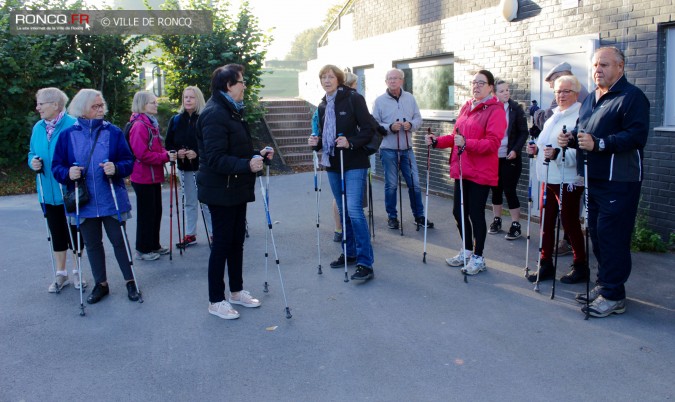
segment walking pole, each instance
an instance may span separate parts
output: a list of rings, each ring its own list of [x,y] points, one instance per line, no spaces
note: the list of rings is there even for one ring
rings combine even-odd
[[[174,187],[174,198],[176,209],[177,231],[178,231],[179,243],[177,243],[177,247],[181,256],[185,247],[184,240],[184,234],[181,233],[181,227],[180,210],[178,204],[178,181],[176,173],[176,162],[174,161],[172,165],[172,171]]]
[[[533,176],[532,167],[532,162],[534,158],[533,154],[528,154],[529,171],[528,194],[528,206],[527,229],[526,244],[525,267],[525,277],[527,278],[529,274],[529,256],[530,236],[531,214],[532,207],[533,203],[532,194],[532,174]],[[531,145],[535,143],[533,140],[528,143]]]
[[[588,162],[587,151],[583,151],[584,157],[584,179],[585,217],[584,221],[585,231],[585,235],[586,267],[588,268],[589,272],[586,283],[586,299],[585,320],[589,319],[590,290],[590,260],[589,256],[590,252],[589,245],[589,197]],[[584,129],[579,131],[583,133]]]
[[[72,233],[71,226],[68,220],[68,212],[64,203],[63,205],[64,213],[66,216],[66,224],[70,242],[70,246],[73,252],[73,260],[77,263],[77,257],[76,244],[73,238]],[[78,284],[81,288],[82,284],[82,273],[79,266],[77,266],[78,274]],[[62,200],[64,197],[63,188],[59,184],[59,189],[61,194]]]
[[[561,180],[559,190],[559,199],[558,212],[556,226],[555,245],[557,245],[559,240],[560,231],[563,209],[564,176],[565,158],[566,147],[562,147],[561,166],[559,170],[561,173]],[[552,288],[551,293],[551,299],[554,299],[555,295],[556,275],[557,271],[558,253],[555,253],[554,258],[554,271]],[[566,135],[567,130],[565,125],[563,125],[562,132]]]
[[[543,184],[544,186],[542,202],[539,241],[539,255],[537,275],[534,288],[534,291],[539,292],[539,287],[541,268],[541,254],[543,246],[543,236],[545,221],[545,216],[546,210],[545,210],[547,198],[547,194],[548,178],[550,162],[551,161],[546,157],[543,164],[546,166],[546,175],[545,180]],[[547,145],[546,147],[551,147],[551,145]]]
[[[346,207],[346,185],[344,177],[344,165],[343,150],[344,149],[340,148],[340,162],[341,184],[342,211],[342,225],[343,229],[342,234],[343,234],[342,243],[344,259],[344,281],[345,283],[349,282],[348,273],[348,261],[346,239],[346,216],[347,212]],[[341,132],[338,137],[343,135]]]
[[[464,277],[464,282],[468,284],[467,275],[466,264],[465,243],[466,236],[465,233],[465,223],[466,219],[465,214],[463,192],[464,194],[463,185],[463,176],[461,159],[461,155],[466,147],[464,145],[458,149],[459,178],[460,182],[460,207],[462,227],[462,243],[461,252],[463,260],[463,268],[461,271]],[[455,131],[460,135],[459,128]]]
[[[80,273],[80,279],[82,274],[81,263],[81,257],[82,253],[81,246],[80,221],[79,204],[79,189],[78,182],[83,179],[79,179],[74,181],[75,191],[76,218],[77,238],[77,266]],[[80,316],[84,316],[85,314],[84,308],[85,310],[83,295],[83,289],[80,282],[79,296],[80,294]],[[75,163],[74,165],[76,166],[79,164]]]
[[[41,174],[45,174],[42,167],[36,172],[36,179],[38,184],[40,197],[40,203],[43,214],[45,225],[47,232],[47,238],[49,250],[49,254],[51,258],[51,265],[53,273],[54,282],[56,293],[60,293],[60,288],[59,288],[56,276],[56,269],[53,251],[52,237],[50,229],[48,224],[46,207],[44,199],[44,192],[41,178]],[[39,160],[41,159],[37,158]]]
[[[402,201],[402,193],[401,170],[401,159],[400,136],[400,128],[399,131],[396,135],[397,135],[397,170],[398,182],[399,202],[399,206],[398,210],[400,218],[400,235],[403,236],[403,224]],[[395,121],[399,122],[399,118]]]
[[[259,176],[261,190],[263,197],[264,206],[265,210],[267,223],[274,252],[276,264],[280,280],[280,284],[285,304],[286,319],[293,318],[287,301],[283,279],[280,268],[280,264],[273,234],[273,227],[269,209],[268,196],[269,184],[267,184],[267,189],[263,183],[262,176]],[[267,166],[267,177],[269,180],[269,161],[265,156],[264,162]],[[256,154],[253,158],[258,158],[262,156]]]
[[[138,284],[137,277],[135,273],[132,255],[128,239],[125,228],[125,224],[122,219],[120,210],[115,190],[111,176],[108,176],[108,180],[116,211],[121,232],[123,237],[125,248],[133,278],[136,291],[138,295],[138,302],[143,303],[144,301]],[[108,162],[108,160],[104,160],[104,163]]]
[[[170,186],[169,190],[170,194],[170,232],[169,253],[169,257],[172,261],[173,241],[173,184],[174,176],[175,162],[170,162],[170,171],[169,176]]]
[[[430,155],[431,145],[427,145],[427,161],[426,184],[425,211],[424,213],[425,217],[424,238],[423,259],[423,263],[427,264],[426,263],[427,247],[427,229],[428,211],[429,195],[430,173]],[[428,129],[428,135],[432,135],[430,126]]]
[[[317,241],[318,269],[318,274],[321,275],[322,273],[321,257],[320,238],[320,196],[321,192],[320,177],[316,174],[319,169],[319,163],[317,151],[313,149],[314,184],[314,188],[316,199],[316,229]],[[312,135],[316,135],[314,132]]]
[[[269,279],[268,272],[268,240],[267,233],[266,231],[265,244],[265,273],[264,292],[267,293],[269,292],[268,277]],[[265,190],[263,194],[265,198],[266,203],[268,210],[269,208],[269,163],[266,157],[263,162],[264,162],[266,170],[266,177]]]

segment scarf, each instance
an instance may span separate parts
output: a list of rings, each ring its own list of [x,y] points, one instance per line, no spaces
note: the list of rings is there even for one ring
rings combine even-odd
[[[237,112],[240,112],[244,109],[244,105],[243,101],[238,101],[240,102],[235,101],[227,92],[221,90],[220,92],[229,103],[234,107]]]
[[[330,156],[334,156],[336,133],[335,99],[337,94],[337,90],[332,96],[326,95],[326,105],[324,117],[323,137],[323,150],[321,164],[326,167],[330,167],[331,165],[329,159]]]
[[[51,139],[51,137],[55,129],[55,127],[65,114],[65,111],[63,111],[59,113],[55,119],[49,121],[45,120],[46,127],[47,139],[49,142]]]
[[[148,118],[155,128],[159,129],[159,124],[157,118],[153,115],[152,115],[145,113],[145,116]]]

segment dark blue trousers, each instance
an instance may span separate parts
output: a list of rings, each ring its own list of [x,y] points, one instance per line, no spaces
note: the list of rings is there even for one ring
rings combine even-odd
[[[598,262],[598,277],[597,284],[601,286],[600,294],[608,300],[620,300],[625,298],[625,284],[631,272],[632,265],[630,248],[640,196],[641,182],[621,182],[589,179],[588,183],[589,199],[589,229],[592,242],[593,252]]]

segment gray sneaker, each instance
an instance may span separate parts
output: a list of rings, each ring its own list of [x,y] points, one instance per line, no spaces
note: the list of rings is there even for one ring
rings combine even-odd
[[[589,290],[589,303],[593,302],[600,294],[600,286],[596,286]],[[585,291],[582,293],[577,293],[575,297],[575,299],[578,303],[585,304],[586,304],[587,300]]]
[[[137,252],[136,257],[137,259],[142,260],[151,261],[156,260],[160,258],[159,254],[154,252],[144,253]]]
[[[482,256],[472,255],[470,260],[467,264],[466,269],[462,268],[462,272],[468,275],[475,275],[482,271],[485,271],[486,269],[485,259]]]
[[[446,259],[446,262],[449,266],[454,267],[463,267],[464,265],[464,260],[462,257],[462,252],[460,251],[456,256],[449,258]],[[467,264],[467,266],[469,262],[472,255],[472,251],[470,250],[466,250],[464,251]]]
[[[80,278],[80,275],[78,270],[74,270],[72,271],[73,275],[73,284],[75,289],[79,290],[80,288],[80,279],[83,289],[87,287],[87,285],[86,281],[82,278]]]
[[[55,293],[60,292],[61,289],[66,286],[70,284],[70,282],[68,278],[68,276],[56,275],[56,277],[55,282],[52,282],[49,287],[48,290],[49,293]]]
[[[614,301],[606,299],[601,295],[598,296],[588,307],[588,314],[591,316],[601,318],[606,317],[612,314],[621,314],[625,312],[625,299]],[[585,314],[587,311],[586,305],[581,309]]]

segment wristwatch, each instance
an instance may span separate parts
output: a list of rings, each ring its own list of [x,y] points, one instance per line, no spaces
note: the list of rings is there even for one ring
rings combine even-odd
[[[603,152],[605,149],[605,144],[604,139],[599,139],[598,144],[598,148],[600,152]]]

